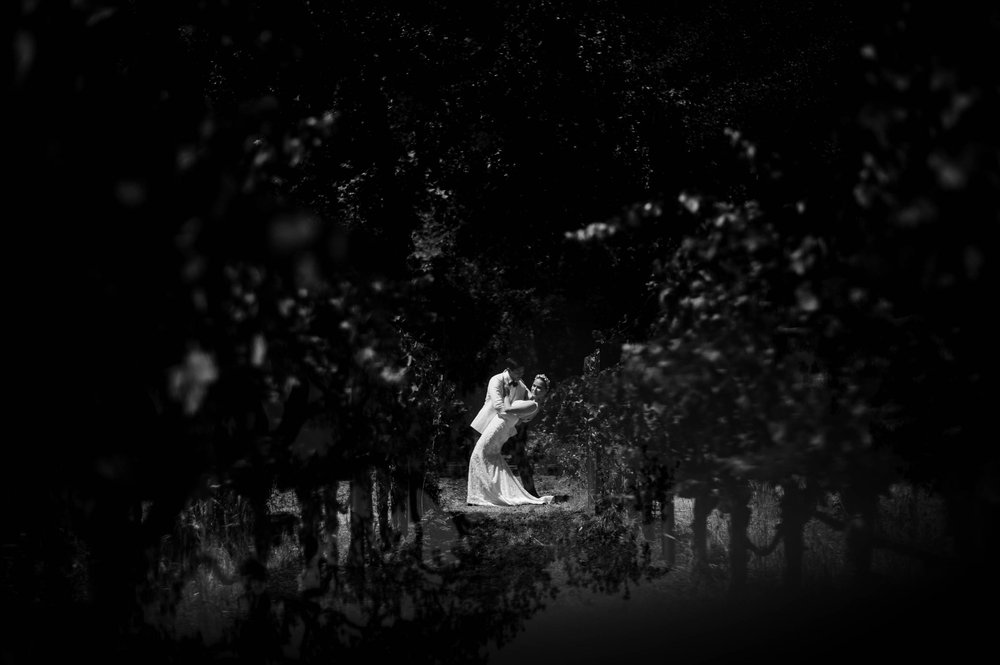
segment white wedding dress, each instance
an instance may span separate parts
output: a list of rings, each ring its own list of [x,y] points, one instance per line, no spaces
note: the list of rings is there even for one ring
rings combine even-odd
[[[467,495],[467,504],[487,506],[509,506],[531,504],[547,504],[552,502],[553,496],[536,497],[525,490],[521,482],[513,473],[501,453],[502,446],[511,435],[519,419],[515,414],[499,414],[490,421],[479,438],[472,453],[469,465]]]

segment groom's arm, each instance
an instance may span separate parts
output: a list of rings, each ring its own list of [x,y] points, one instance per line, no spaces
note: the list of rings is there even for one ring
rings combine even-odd
[[[503,413],[505,410],[505,406],[502,393],[502,374],[498,374],[491,378],[488,385],[488,395],[494,409],[499,413]]]

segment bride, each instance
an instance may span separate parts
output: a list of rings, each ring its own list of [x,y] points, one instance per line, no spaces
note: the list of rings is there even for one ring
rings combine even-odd
[[[505,506],[552,503],[553,496],[536,497],[525,490],[521,482],[512,472],[501,453],[501,448],[519,422],[529,420],[537,414],[549,388],[549,379],[542,374],[535,376],[528,399],[511,401],[510,395],[504,398],[504,411],[496,415],[484,429],[475,446],[470,459],[468,478],[467,505]]]

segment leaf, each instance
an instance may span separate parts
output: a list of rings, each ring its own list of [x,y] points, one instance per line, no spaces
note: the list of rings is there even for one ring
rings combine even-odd
[[[267,349],[267,344],[265,338],[260,334],[256,334],[253,339],[253,344],[251,362],[253,366],[258,367],[262,365],[266,357]]]
[[[759,467],[758,465],[750,462],[747,458],[740,456],[732,456],[734,457],[722,458],[719,461],[723,468],[727,469],[735,475],[740,476],[747,475],[756,471]]]
[[[818,298],[807,285],[803,284],[796,289],[796,295],[798,303],[798,307],[805,312],[810,312],[817,311],[820,306],[820,302]]]
[[[111,7],[105,7],[95,12],[88,17],[86,21],[86,27],[92,27],[108,19],[117,12],[117,8]]]
[[[168,369],[168,383],[169,393],[172,398],[183,403],[184,412],[188,415],[192,415],[199,410],[207,393],[208,387],[218,379],[219,372],[212,355],[199,349],[192,349],[181,364]]]
[[[28,32],[24,30],[19,30],[14,38],[15,66],[17,81],[21,81],[31,68],[35,58],[36,52],[36,45],[34,37]]]
[[[700,351],[700,354],[706,359],[711,362],[717,362],[722,356],[721,352],[716,349],[712,348],[707,348]]]

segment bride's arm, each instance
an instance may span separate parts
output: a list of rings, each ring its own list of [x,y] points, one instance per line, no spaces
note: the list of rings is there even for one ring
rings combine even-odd
[[[516,415],[523,418],[529,416],[533,416],[537,411],[539,406],[536,402],[528,400],[516,400],[508,405],[506,413]]]

